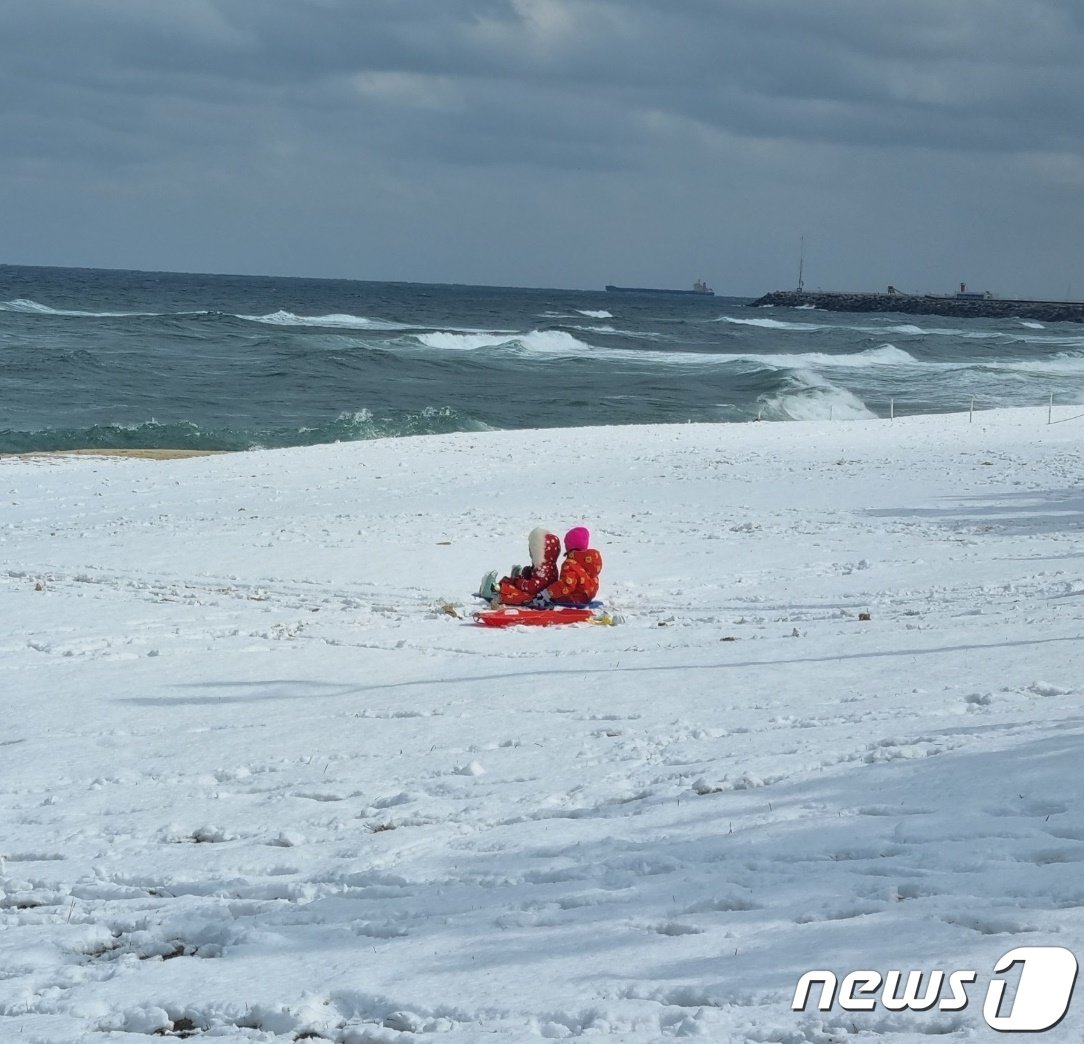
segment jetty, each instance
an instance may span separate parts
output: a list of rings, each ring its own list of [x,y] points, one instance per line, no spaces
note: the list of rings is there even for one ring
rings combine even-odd
[[[803,307],[845,312],[888,312],[968,318],[1017,318],[1048,322],[1084,322],[1084,302],[1002,299],[989,294],[962,291],[955,295],[909,294],[891,288],[885,293],[792,290],[770,292],[750,303],[749,307],[777,306],[794,308]]]

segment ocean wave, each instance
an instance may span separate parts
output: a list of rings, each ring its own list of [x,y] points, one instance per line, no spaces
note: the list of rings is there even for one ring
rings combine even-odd
[[[427,347],[444,351],[466,352],[490,349],[502,349],[520,353],[577,356],[630,364],[641,367],[718,369],[749,364],[771,370],[814,368],[853,368],[908,365],[922,365],[915,357],[891,344],[849,353],[811,353],[773,354],[614,348],[590,344],[563,330],[536,331],[525,334],[505,335],[490,333],[459,333],[444,331],[412,334],[411,339]],[[594,332],[602,334],[622,333],[609,327],[594,328]],[[590,332],[591,328],[577,328]]]
[[[989,340],[993,338],[1013,337],[1014,335],[991,330],[930,327],[924,327],[910,323],[888,325],[866,326],[841,326],[837,329],[866,333],[883,334],[887,333],[907,336],[954,337],[965,339],[974,339]]]
[[[258,426],[243,428],[202,426],[188,421],[161,423],[153,419],[142,423],[96,425],[79,428],[47,428],[29,431],[0,430],[0,453],[21,453],[89,449],[163,449],[240,451],[460,432],[493,430],[490,425],[451,407],[432,406],[416,411],[395,411],[379,416],[369,409],[342,412],[331,422],[309,426]]]
[[[474,432],[494,430],[491,426],[461,411],[448,407],[429,406],[415,412],[396,412],[378,417],[369,408],[341,412],[334,421],[326,425],[298,429],[299,444],[349,441],[364,441],[383,438],[393,438],[432,434],[446,434],[456,432]]]
[[[570,312],[563,312],[548,310],[537,314],[537,318],[549,320],[576,320],[582,317],[597,319],[609,319],[614,317],[611,312],[604,310],[582,309],[575,309]]]
[[[938,327],[927,327],[909,323],[905,324],[894,323],[890,325],[839,325],[836,329],[851,330],[856,332],[882,334],[889,333],[903,335],[959,338],[964,340],[999,341],[1034,343],[1072,343],[1081,341],[1078,335],[1051,335],[1047,337],[1034,337],[1013,331],[978,328]],[[1042,330],[1046,329],[1042,324],[1019,320],[1019,325],[1031,329]]]
[[[415,341],[429,348],[450,351],[475,351],[485,349],[507,349],[552,354],[578,354],[600,350],[562,330],[535,330],[528,333],[485,333],[481,332],[467,333],[444,331],[413,334]]]
[[[161,313],[143,312],[97,312],[77,310],[56,309],[29,299],[17,299],[0,303],[0,311],[4,311],[28,315],[51,317],[100,318],[149,317],[157,316]],[[183,313],[184,314],[206,314],[201,312]]]
[[[871,419],[876,416],[855,394],[828,381],[819,375],[809,371],[797,371],[786,378],[781,389],[771,394],[762,395],[758,399],[759,409],[758,418],[768,420],[846,420]]]
[[[722,316],[712,321],[742,326],[746,326],[765,329],[805,332],[814,332],[833,328],[831,324],[821,324],[790,322],[773,319],[743,319],[727,316]]]
[[[1068,352],[1063,352],[1044,359],[998,360],[971,364],[971,368],[997,372],[1016,372],[1035,375],[1078,376],[1084,375],[1084,355]]]
[[[803,333],[816,333],[826,331],[838,330],[880,334],[891,333],[916,336],[937,335],[987,338],[991,336],[991,331],[974,331],[944,328],[925,328],[915,324],[903,323],[895,323],[891,325],[857,325],[842,323],[815,323],[787,321],[772,319],[744,319],[728,316],[723,316],[713,322],[722,322],[734,325]]]
[[[795,322],[773,319],[746,319],[729,316],[723,316],[711,321],[756,328],[801,333],[821,333],[827,331],[843,331],[882,335],[887,334],[920,337],[950,337],[974,340],[1006,339],[1012,341],[1020,339],[1020,335],[1011,332],[986,329],[972,329],[956,327],[929,327],[911,323],[901,323],[897,320],[886,318],[879,320],[875,317],[871,318],[868,324]],[[1021,325],[1036,329],[1045,329],[1041,324],[1021,321]]]
[[[162,423],[151,420],[143,423],[94,425],[80,428],[45,428],[34,430],[0,430],[0,452],[9,453],[43,452],[79,449],[185,449],[199,450],[252,448],[251,442],[237,437],[235,433],[225,429],[215,432],[209,432],[190,422]]]
[[[333,314],[317,316],[303,316],[283,310],[264,315],[238,315],[236,318],[246,321],[275,326],[305,327],[379,331],[400,331],[412,329],[411,325],[375,318],[345,314]]]
[[[617,328],[609,324],[601,325],[578,325],[574,323],[568,327],[573,331],[623,337],[639,341],[662,341],[671,340],[672,335],[651,331]]]
[[[857,368],[878,366],[925,365],[906,351],[891,344],[885,344],[853,353],[745,354],[731,357],[774,368],[795,368],[824,367]]]
[[[413,335],[413,340],[426,347],[444,351],[473,351],[489,348],[499,348],[512,343],[512,339],[509,335],[496,333],[464,333],[445,331],[435,331]]]
[[[1018,335],[1012,338],[1012,343],[1032,345],[1057,346],[1069,349],[1084,348],[1084,336],[1078,335],[1064,335],[1060,336],[1054,335],[1047,336],[1025,335]]]

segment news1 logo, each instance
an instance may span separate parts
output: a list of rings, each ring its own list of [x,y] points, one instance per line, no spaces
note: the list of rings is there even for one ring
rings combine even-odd
[[[983,1016],[988,1026],[1000,1032],[1042,1032],[1056,1027],[1068,1012],[1078,973],[1078,961],[1072,952],[1062,947],[1024,946],[1008,951],[996,963],[984,997]],[[821,986],[817,1009],[828,1012],[835,1006],[849,1012],[875,1011],[879,1004],[886,1011],[962,1011],[971,1000],[968,990],[980,977],[976,970],[943,971],[908,971],[891,970],[883,974],[870,970],[852,971],[839,980],[832,971],[817,970],[805,973],[798,982],[791,1005],[793,1011],[806,1011],[817,985]],[[1007,997],[1009,981],[1004,975],[1019,966],[1020,970],[1014,996]]]

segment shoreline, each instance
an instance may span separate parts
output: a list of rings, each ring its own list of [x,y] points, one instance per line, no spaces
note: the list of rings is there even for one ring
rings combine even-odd
[[[0,453],[0,459],[18,459],[22,460],[43,457],[49,458],[56,457],[81,456],[115,457],[156,460],[168,460],[217,455],[228,453],[233,451],[219,450],[155,449],[132,449],[124,448],[94,449],[83,448],[60,450],[37,450],[22,452]]]
[[[1034,403],[1025,405],[977,407],[970,409],[965,405],[939,412],[896,413],[892,415],[822,417],[779,420],[756,417],[741,421],[685,421],[592,425],[568,427],[502,429],[500,433],[505,441],[516,444],[522,439],[560,440],[570,432],[587,439],[594,432],[629,433],[637,430],[678,431],[696,428],[713,428],[730,432],[736,440],[745,441],[751,431],[772,432],[771,442],[786,442],[797,429],[836,430],[841,432],[862,424],[939,427],[962,417],[969,424],[1006,424],[1014,416],[1019,424],[1033,419],[1044,428],[1084,418],[1084,403]],[[328,451],[347,448],[403,446],[418,440],[478,439],[497,432],[457,431],[318,443],[255,449],[216,450],[142,448],[85,448],[15,452],[0,452],[0,463],[9,462],[57,461],[66,458],[107,458],[163,461],[203,457],[234,458],[254,453],[265,454],[305,450]]]

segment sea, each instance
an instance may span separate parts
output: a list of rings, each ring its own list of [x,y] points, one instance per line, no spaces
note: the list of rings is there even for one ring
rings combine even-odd
[[[1017,319],[952,319],[908,315],[752,307],[750,298],[611,293],[601,290],[540,289],[0,265],[0,452],[109,448],[240,450],[467,431],[661,423],[835,420],[1084,402],[1084,325]]]

